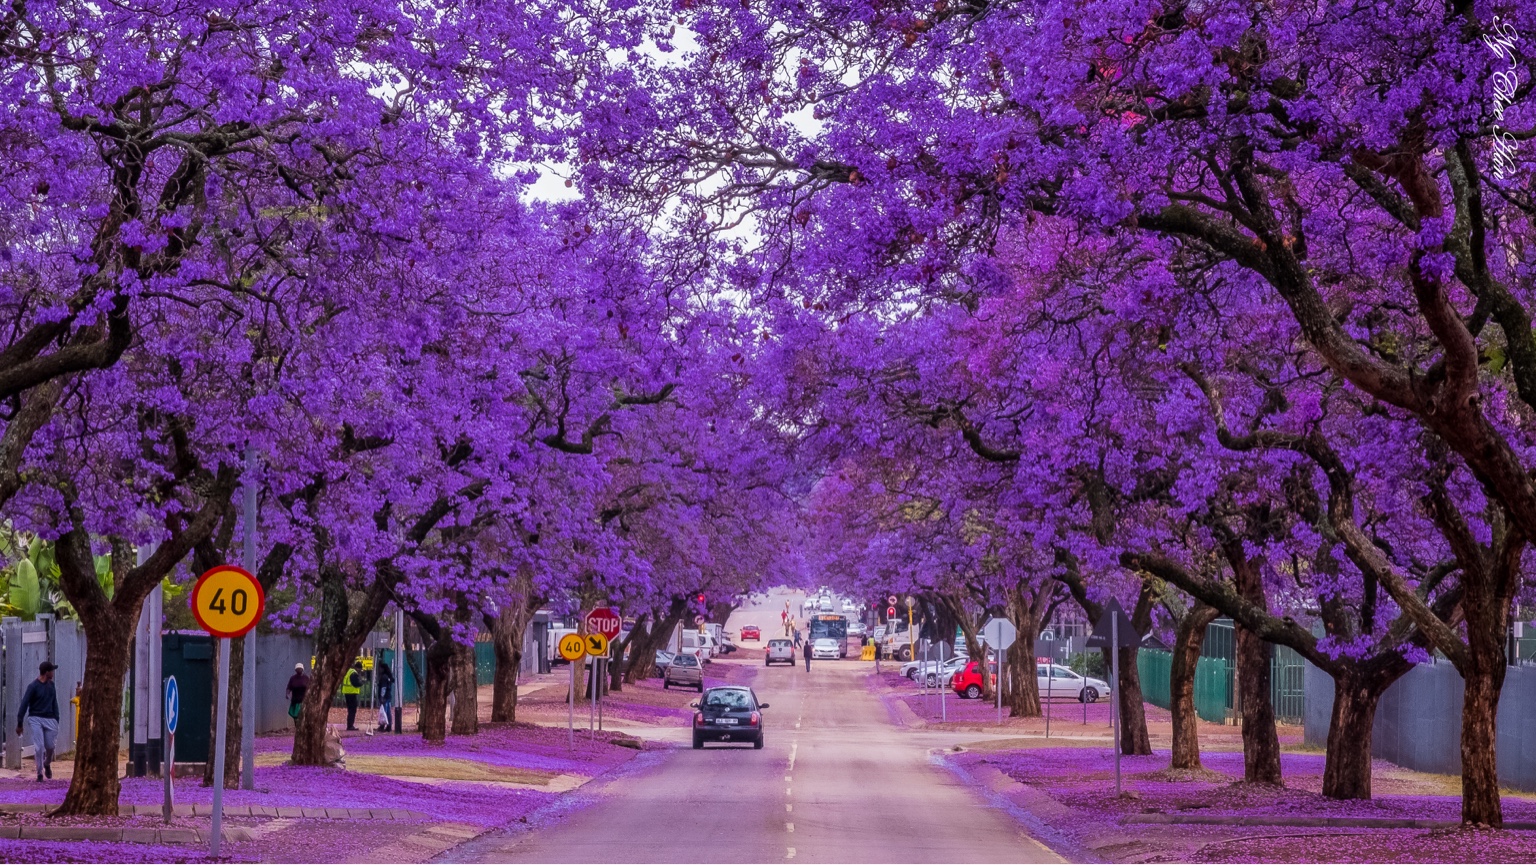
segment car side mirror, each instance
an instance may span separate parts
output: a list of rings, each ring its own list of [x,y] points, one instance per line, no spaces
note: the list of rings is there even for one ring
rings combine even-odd
[[[699,701],[695,700],[690,702],[689,706],[693,708],[699,708]]]
[[[759,709],[765,709],[769,708],[769,704],[765,702],[766,703],[760,703],[758,706]]]

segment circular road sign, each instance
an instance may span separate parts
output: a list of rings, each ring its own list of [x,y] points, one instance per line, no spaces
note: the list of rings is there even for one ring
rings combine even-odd
[[[696,626],[701,626],[705,624],[706,620],[704,616],[700,615],[695,617],[694,621]]]
[[[614,609],[606,608],[594,608],[584,616],[587,632],[601,634],[610,641],[617,637],[621,630],[622,618]]]
[[[568,661],[573,661],[582,657],[585,652],[585,644],[580,634],[568,633],[561,638],[558,645],[558,650],[561,657]]]
[[[179,687],[175,676],[169,676],[165,688],[165,721],[166,731],[173,737],[176,733],[179,722]]]
[[[609,646],[609,641],[607,637],[600,633],[591,633],[586,636],[585,641],[585,650],[588,655],[597,656],[601,656],[607,653]]]
[[[898,600],[895,595],[890,595],[888,600],[889,605],[893,606],[897,604]]]
[[[229,565],[219,565],[199,576],[191,595],[192,610],[199,625],[211,635],[226,638],[239,638],[255,627],[264,612],[264,592],[258,580],[244,569]]]

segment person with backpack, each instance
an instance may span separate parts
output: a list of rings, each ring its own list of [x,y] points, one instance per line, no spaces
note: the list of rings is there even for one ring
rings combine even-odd
[[[341,688],[341,692],[345,701],[347,712],[347,718],[346,731],[356,731],[355,721],[361,690],[361,685],[364,679],[362,662],[358,659],[344,676]]]
[[[375,684],[379,711],[378,717],[377,732],[388,732],[392,730],[393,691],[395,679],[391,669],[387,663],[379,662],[376,668],[376,680]]]

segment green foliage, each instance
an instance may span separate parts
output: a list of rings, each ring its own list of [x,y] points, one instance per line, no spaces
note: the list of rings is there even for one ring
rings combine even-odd
[[[1095,650],[1071,655],[1067,664],[1069,668],[1080,675],[1107,680],[1108,670],[1102,652]]]

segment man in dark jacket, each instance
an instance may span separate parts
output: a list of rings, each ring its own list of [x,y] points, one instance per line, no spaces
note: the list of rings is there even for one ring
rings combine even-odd
[[[51,765],[60,715],[54,680],[55,665],[46,661],[40,664],[38,678],[29,684],[22,698],[17,720],[16,734],[22,736],[24,718],[32,740],[37,770],[36,780],[40,782],[46,777],[52,779]]]
[[[811,667],[812,653],[812,640],[806,640],[803,645],[803,653],[806,672],[807,670],[808,673]]]
[[[392,728],[392,714],[395,679],[391,669],[387,663],[377,662],[375,675],[378,711],[378,721],[377,730],[381,732],[389,732]]]
[[[311,682],[310,678],[305,673],[304,665],[300,662],[295,664],[295,671],[288,681],[286,688],[290,702],[289,715],[295,722],[297,727],[297,720],[301,712],[301,706]]]

